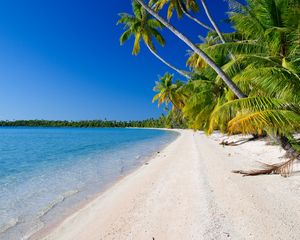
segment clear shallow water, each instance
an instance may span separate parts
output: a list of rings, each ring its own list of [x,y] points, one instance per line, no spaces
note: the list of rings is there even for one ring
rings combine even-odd
[[[138,166],[142,165],[147,157],[160,150],[168,143],[175,139],[177,134],[173,132],[156,130],[140,129],[89,129],[67,128],[0,128],[0,238],[5,240],[26,239],[39,230],[65,216],[81,202],[104,190],[105,187]]]

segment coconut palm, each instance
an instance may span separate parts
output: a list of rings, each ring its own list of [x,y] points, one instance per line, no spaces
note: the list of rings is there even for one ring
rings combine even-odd
[[[299,50],[299,1],[295,1],[271,0],[266,0],[259,3],[250,0],[249,8],[238,3],[234,5],[237,10],[231,14],[231,19],[237,29],[238,33],[224,35],[229,43],[221,44],[211,35],[199,47],[213,58],[228,76],[232,77],[249,97],[242,99],[234,99],[229,92],[222,96],[218,95],[217,99],[212,97],[212,91],[207,90],[218,82],[208,85],[201,81],[201,90],[193,89],[194,96],[185,104],[184,115],[190,115],[192,122],[191,126],[198,129],[207,127],[209,121],[208,129],[210,133],[216,128],[228,133],[259,134],[266,132],[274,136],[278,136],[277,140],[286,151],[291,159],[282,164],[268,165],[263,170],[253,171],[238,171],[242,173],[250,175],[275,172],[285,175],[289,173],[294,159],[300,158],[299,151],[295,151],[298,143],[293,139],[292,134],[300,130],[300,93],[299,61],[300,57]],[[194,52],[188,60],[188,64],[195,70],[199,69],[204,70],[207,64]],[[228,53],[228,48],[236,57],[230,61],[219,61],[215,58]],[[213,79],[212,75],[209,79]]]
[[[216,31],[222,43],[225,43],[225,40],[218,26],[214,20],[208,8],[205,0],[201,0],[201,3],[206,14],[209,20],[213,27],[214,28],[212,28],[208,26],[189,14],[188,11],[196,12],[199,11],[199,7],[198,3],[194,0],[150,0],[149,4],[157,11],[162,9],[165,4],[169,3],[167,14],[168,21],[172,16],[173,14],[174,9],[177,13],[177,17],[181,18],[183,14],[205,28],[210,31]]]
[[[208,128],[209,124],[210,115],[213,110],[218,104],[218,103],[221,98],[224,89],[213,80],[208,79],[203,76],[202,77],[192,81],[186,84],[185,88],[185,92],[188,97],[184,100],[184,106],[182,110],[183,116],[186,120],[189,127],[195,130],[205,130]]]
[[[250,97],[247,101],[259,101],[257,97],[268,97],[268,101],[275,101],[273,106],[275,106],[278,99],[286,102],[286,105],[300,105],[300,69],[299,65],[300,53],[299,43],[300,35],[300,24],[299,20],[300,12],[300,2],[296,0],[263,0],[258,3],[257,1],[249,0],[249,6],[247,7],[237,3],[234,6],[234,10],[231,14],[231,20],[238,31],[242,36],[242,39],[236,39],[229,43],[213,45],[205,48],[210,54],[223,53],[228,49],[235,54],[236,59],[229,62],[223,68],[226,73],[232,76],[234,81],[238,83],[246,94]],[[282,133],[283,129],[277,129],[274,122],[269,121],[270,128],[275,128]],[[231,106],[243,106],[235,103],[242,102],[246,100],[234,100]],[[253,111],[250,109],[246,108],[250,115]],[[244,110],[247,106],[243,105]]]
[[[248,5],[244,6],[237,2],[230,0],[234,10],[230,18],[239,34],[229,34],[224,37],[233,40],[224,44],[214,44],[204,49],[198,47],[150,8],[141,0],[137,0],[145,9],[191,48],[201,59],[205,65],[210,67],[218,74],[216,81],[222,79],[226,85],[231,91],[225,92],[225,101],[223,101],[222,95],[214,100],[215,104],[210,116],[210,130],[216,128],[229,132],[256,133],[266,131],[276,136],[278,141],[292,159],[282,164],[269,165],[263,170],[251,172],[242,172],[247,174],[268,173],[274,172],[284,174],[288,173],[293,160],[300,158],[299,152],[295,151],[296,141],[292,138],[292,133],[299,130],[299,104],[299,61],[300,57],[299,50],[300,34],[299,19],[299,0],[263,0],[259,1],[249,0]],[[219,54],[227,54],[230,52],[236,56],[222,66],[217,64],[213,56]],[[237,100],[232,93],[236,94]],[[244,98],[247,93],[248,98]]]
[[[143,41],[151,53],[155,56],[166,65],[187,78],[189,78],[189,75],[183,71],[178,69],[171,64],[166,61],[161,57],[157,53],[153,41],[154,38],[161,46],[165,46],[165,41],[158,29],[160,29],[164,26],[154,18],[151,18],[149,14],[142,8],[140,4],[135,1],[132,2],[132,8],[135,15],[130,15],[126,13],[121,13],[120,18],[117,24],[124,24],[125,32],[121,35],[120,40],[120,44],[123,45],[125,41],[127,41],[132,35],[134,38],[134,43],[132,53],[133,55],[137,55],[140,51],[140,42]]]
[[[169,128],[181,128],[186,126],[185,122],[182,115],[182,109],[184,106],[184,101],[186,97],[185,92],[183,88],[184,84],[180,81],[173,82],[173,75],[169,74],[170,73],[165,73],[165,75],[159,79],[156,83],[155,88],[154,86],[153,90],[158,93],[153,97],[153,102],[157,101],[159,106],[164,103],[165,107],[165,110],[169,110],[169,111],[166,117],[166,123]],[[171,109],[169,109],[169,105],[171,105]]]
[[[185,96],[181,88],[184,85],[178,80],[175,82],[173,82],[173,78],[174,76],[168,73],[165,73],[165,75],[159,79],[160,80],[156,82],[156,86],[152,89],[157,93],[153,98],[152,102],[158,101],[158,106],[162,105],[160,104],[165,104],[167,107],[170,103],[172,106],[172,110],[179,110],[183,108],[183,101]]]
[[[218,80],[218,76],[214,70],[209,66],[196,54],[192,53],[187,63],[193,70],[194,74],[191,80],[187,83],[185,88],[189,97],[185,102],[185,106],[183,109],[183,114],[185,118],[189,119],[188,121],[191,127],[196,130],[200,130],[199,129],[207,131],[209,127],[210,120],[210,116],[214,109],[226,102],[235,98],[234,94],[233,96],[231,95],[223,81]],[[224,54],[210,54],[210,55],[216,63],[217,65],[222,66],[228,62],[227,54],[228,53]],[[204,51],[210,46],[219,42],[213,36],[209,36],[201,41],[205,42],[197,46]]]
[[[206,38],[200,37],[201,43],[202,44],[197,44],[197,47],[201,49],[205,52],[209,54],[209,56],[219,65],[217,66],[222,66],[226,63],[228,62],[228,52],[226,51],[227,52],[208,51],[214,46],[220,43],[219,38],[215,33],[211,32],[209,32]],[[201,70],[206,68],[207,64],[198,54],[192,51],[188,51],[189,57],[187,60],[186,65],[190,67],[193,71],[202,69]]]
[[[201,3],[210,22],[213,26],[215,31],[217,32],[218,36],[219,36],[222,43],[225,43],[225,39],[224,39],[223,35],[220,30],[213,18],[208,8],[205,0],[201,0]]]
[[[230,18],[242,38],[220,45],[211,46],[208,52],[223,52],[229,50],[236,56],[235,60],[228,63],[224,71],[233,76],[233,80],[237,83],[250,98],[230,101],[217,109],[212,115],[210,131],[227,121],[229,126],[225,129],[231,133],[241,132],[246,133],[257,133],[265,131],[277,136],[277,140],[286,151],[291,159],[300,159],[300,154],[296,149],[298,144],[293,138],[292,134],[300,129],[300,113],[299,109],[300,103],[300,49],[299,45],[300,39],[300,0],[266,0],[258,1],[249,0],[247,7],[231,0],[233,11]],[[293,161],[289,160],[282,164],[269,165],[263,170],[246,172],[242,170],[242,173],[253,175],[255,174],[276,172],[285,175],[290,171]]]
[[[173,15],[173,12],[176,11],[178,17],[180,18],[184,15],[186,16],[198,24],[210,31],[213,31],[213,29],[202,22],[196,18],[189,14],[189,11],[195,12],[194,13],[199,11],[199,7],[196,1],[194,0],[149,0],[149,5],[156,11],[157,11],[161,10],[164,6],[165,5],[169,3],[168,9],[167,12],[167,19],[170,20]]]
[[[169,23],[152,9],[142,0],[136,0],[137,2],[141,4],[143,8],[153,16],[166,27],[180,39],[185,43],[209,65],[221,78],[229,88],[233,91],[236,96],[240,98],[244,98],[246,96],[245,95],[239,88],[226,74],[206,53],[199,48],[190,40]]]

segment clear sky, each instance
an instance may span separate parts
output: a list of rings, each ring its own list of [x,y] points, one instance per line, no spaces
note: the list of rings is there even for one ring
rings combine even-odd
[[[108,1],[90,0],[11,0],[0,2],[0,120],[27,119],[70,120],[97,119],[135,120],[158,116],[164,111],[151,102],[154,93],[152,89],[156,80],[167,71],[172,72],[160,62],[142,45],[141,54],[136,57],[131,55],[132,39],[120,48],[119,39],[123,29],[116,25],[119,12],[131,12],[131,0],[112,0]],[[187,47],[166,30],[162,30],[167,42],[166,48],[157,48],[158,52],[167,60],[180,68],[184,68],[187,55]],[[223,31],[230,31],[230,27],[221,22],[227,10],[227,4],[222,0],[208,0],[208,5]],[[198,34],[203,34],[201,27],[188,20],[178,22],[175,17],[171,20],[181,31],[185,33],[196,42]],[[203,10],[199,16],[204,19]]]

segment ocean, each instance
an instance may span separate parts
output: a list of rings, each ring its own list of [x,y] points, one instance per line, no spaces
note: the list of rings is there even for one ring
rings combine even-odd
[[[66,217],[81,204],[91,199],[121,178],[143,164],[154,154],[176,138],[178,133],[170,131],[146,129],[92,128],[25,128],[0,128],[0,239],[11,240],[27,239],[38,231]]]

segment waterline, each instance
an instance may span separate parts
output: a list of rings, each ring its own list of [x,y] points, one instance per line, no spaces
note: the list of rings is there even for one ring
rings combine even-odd
[[[71,208],[103,191],[107,185],[115,181],[133,169],[143,164],[146,158],[162,148],[168,143],[176,138],[176,132],[140,129],[75,129],[17,128],[1,128],[2,139],[0,146],[0,207],[0,228],[2,232],[0,239],[26,239],[34,233],[68,212]]]

